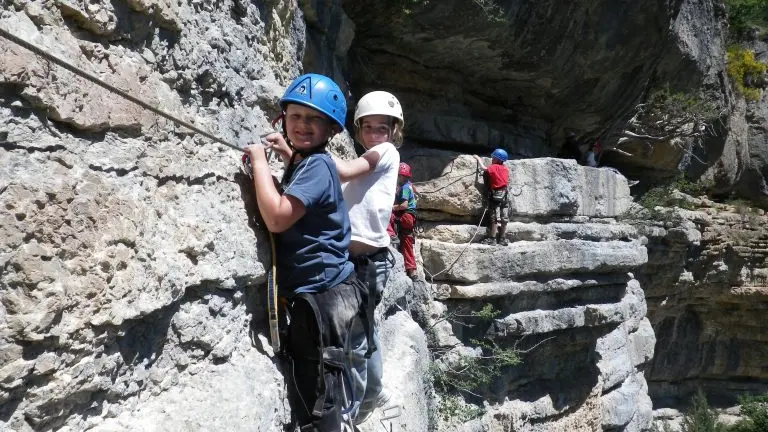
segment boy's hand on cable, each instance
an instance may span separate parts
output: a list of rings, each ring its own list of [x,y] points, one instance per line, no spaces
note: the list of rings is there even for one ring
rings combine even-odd
[[[250,157],[252,164],[258,161],[262,161],[266,162],[266,155],[265,151],[267,147],[263,144],[260,143],[256,144],[252,144],[244,148],[244,152]]]
[[[270,148],[278,153],[283,160],[284,161],[288,161],[292,154],[292,150],[285,140],[282,134],[278,133],[273,133],[268,135],[263,139],[267,148]]]
[[[265,145],[258,143],[260,144],[252,144],[244,148],[244,164],[248,158],[251,171],[251,177],[255,179],[257,175],[256,173],[260,171],[268,172],[269,168],[266,153],[265,151],[267,147]]]

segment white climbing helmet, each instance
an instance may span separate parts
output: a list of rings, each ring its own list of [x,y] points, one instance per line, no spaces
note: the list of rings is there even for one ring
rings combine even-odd
[[[401,104],[395,96],[385,91],[373,91],[363,96],[359,101],[356,107],[354,117],[354,124],[359,126],[358,120],[362,117],[372,115],[385,115],[393,117],[397,119],[401,122],[401,126],[404,126],[404,118]]]

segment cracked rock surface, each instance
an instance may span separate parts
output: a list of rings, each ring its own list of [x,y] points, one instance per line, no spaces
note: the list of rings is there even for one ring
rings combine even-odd
[[[239,171],[239,153],[209,142],[3,39],[0,47],[0,303],[0,430],[209,430],[214,426],[228,430],[274,430],[291,421],[285,402],[285,384],[265,337],[262,292],[270,250],[263,229],[256,223],[249,181]],[[127,92],[238,145],[247,144],[265,131],[285,83],[299,73],[302,44],[296,35],[304,30],[300,14],[290,1],[259,6],[239,1],[205,2],[173,2],[162,0],[76,1],[3,1],[0,26]]]

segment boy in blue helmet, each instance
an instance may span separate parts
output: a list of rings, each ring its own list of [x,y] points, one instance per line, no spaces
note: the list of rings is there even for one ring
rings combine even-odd
[[[367,295],[366,286],[357,281],[353,265],[348,259],[348,247],[350,240],[350,224],[335,164],[325,149],[331,137],[344,129],[346,103],[343,93],[331,79],[318,74],[306,74],[293,81],[287,88],[281,100],[283,134],[275,133],[265,137],[266,145],[255,144],[245,148],[251,159],[257,204],[267,228],[275,234],[278,286],[280,295],[287,298],[290,321],[287,333],[286,351],[292,362],[292,373],[297,397],[293,406],[301,431],[337,432],[341,430],[346,344],[353,338],[359,339],[366,329],[364,302]],[[264,151],[268,147],[276,150],[287,164],[280,193],[273,182]]]
[[[479,165],[483,168],[485,184],[487,189],[488,207],[490,218],[486,237],[482,243],[491,245],[498,244],[506,246],[508,242],[505,237],[506,228],[508,221],[508,172],[504,163],[509,158],[505,150],[498,148],[491,153],[492,163],[486,167],[480,157],[475,155]],[[499,222],[498,233],[497,230],[497,222]]]

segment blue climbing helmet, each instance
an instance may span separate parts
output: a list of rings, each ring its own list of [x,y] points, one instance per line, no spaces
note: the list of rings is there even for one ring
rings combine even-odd
[[[309,73],[296,78],[286,89],[280,101],[280,105],[284,110],[286,103],[295,103],[307,106],[317,110],[326,115],[343,130],[346,116],[346,100],[344,94],[336,83],[331,79],[325,76],[317,74]]]
[[[500,160],[502,163],[507,161],[508,159],[508,155],[506,151],[500,148],[497,148],[492,152],[491,157]]]

